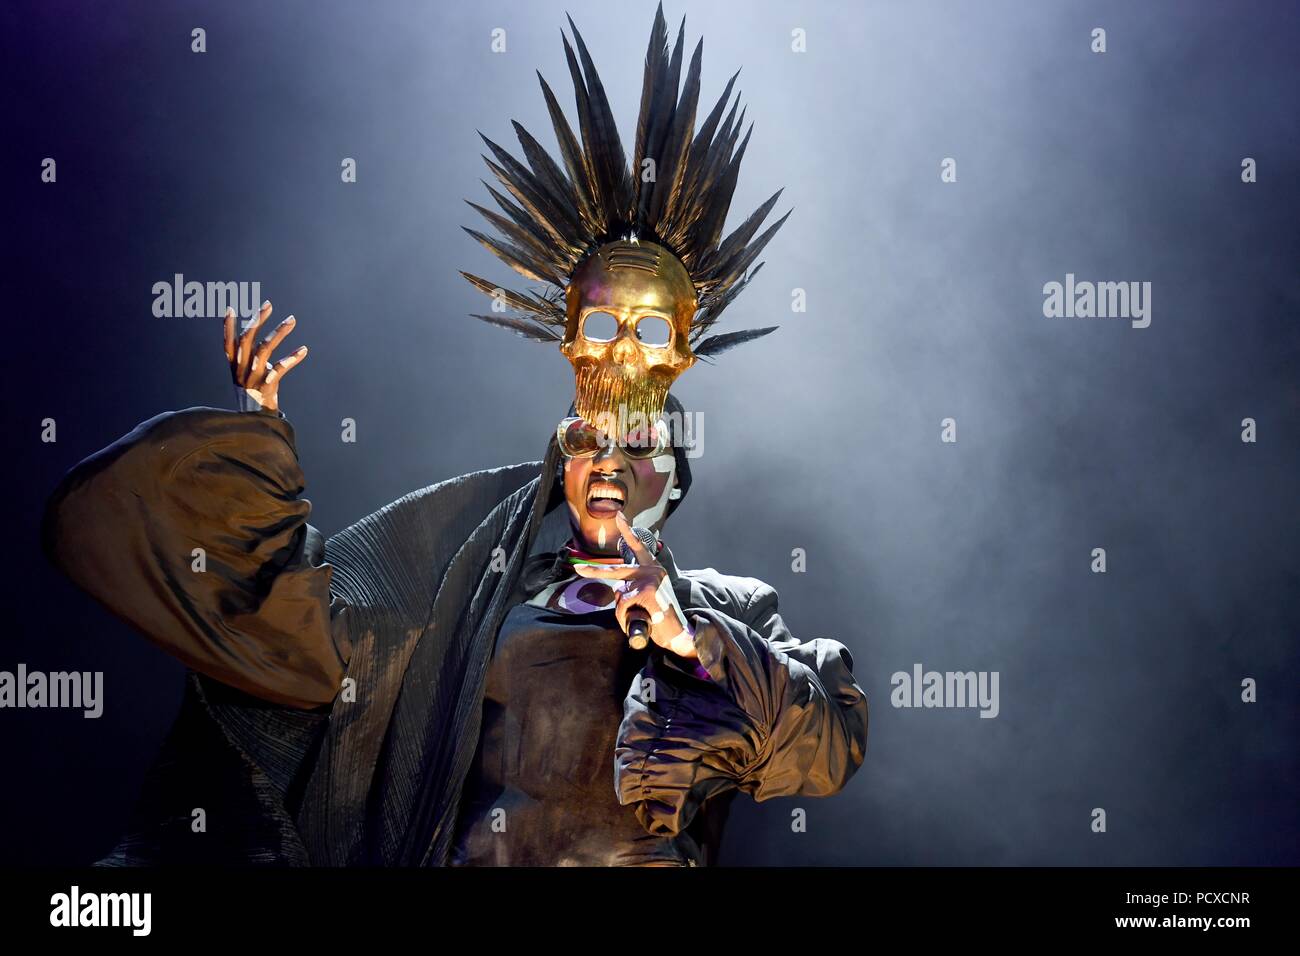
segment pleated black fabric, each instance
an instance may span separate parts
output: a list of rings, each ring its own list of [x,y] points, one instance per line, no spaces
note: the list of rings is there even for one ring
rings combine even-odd
[[[355,682],[356,702],[335,702],[321,756],[309,783],[300,821],[310,837],[313,859],[332,864],[442,865],[448,853],[460,788],[477,742],[483,682],[494,639],[547,503],[538,474],[553,474],[559,454],[553,443],[546,461],[457,478],[401,499],[328,540],[324,556],[335,569],[334,593],[348,604],[342,623],[353,652],[347,676]]]

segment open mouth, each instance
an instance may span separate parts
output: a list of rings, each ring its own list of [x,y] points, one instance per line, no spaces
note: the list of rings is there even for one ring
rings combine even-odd
[[[611,517],[624,508],[627,496],[625,487],[618,480],[602,480],[592,481],[588,488],[587,509],[590,514],[597,517]]]

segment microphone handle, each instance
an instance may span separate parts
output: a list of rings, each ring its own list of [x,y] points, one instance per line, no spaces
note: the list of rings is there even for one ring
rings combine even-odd
[[[630,647],[634,650],[642,650],[646,648],[649,642],[648,638],[649,622],[637,609],[629,614],[628,625],[628,640]]]
[[[648,645],[649,621],[641,608],[635,608],[629,613],[627,630],[629,646],[634,650],[644,650]],[[646,548],[653,554],[659,542],[653,532],[641,527],[634,527],[633,532]],[[626,542],[620,538],[618,550],[628,564],[635,564],[636,560]]]

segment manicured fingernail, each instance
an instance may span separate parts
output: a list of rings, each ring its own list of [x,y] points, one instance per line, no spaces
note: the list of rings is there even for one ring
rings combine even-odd
[[[265,300],[262,304],[261,309],[265,310],[271,306],[270,300]]]
[[[285,320],[286,325],[295,323],[296,320],[294,316],[290,314]]]

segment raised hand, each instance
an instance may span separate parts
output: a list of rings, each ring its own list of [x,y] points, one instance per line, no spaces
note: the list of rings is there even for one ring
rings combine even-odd
[[[296,319],[291,315],[280,323],[259,343],[255,344],[256,334],[272,313],[271,302],[263,302],[256,318],[246,330],[237,335],[237,317],[233,307],[226,310],[224,325],[224,347],[234,383],[265,410],[278,412],[278,389],[284,375],[306,357],[308,350],[304,345],[274,364],[270,364],[271,354],[295,327]]]

